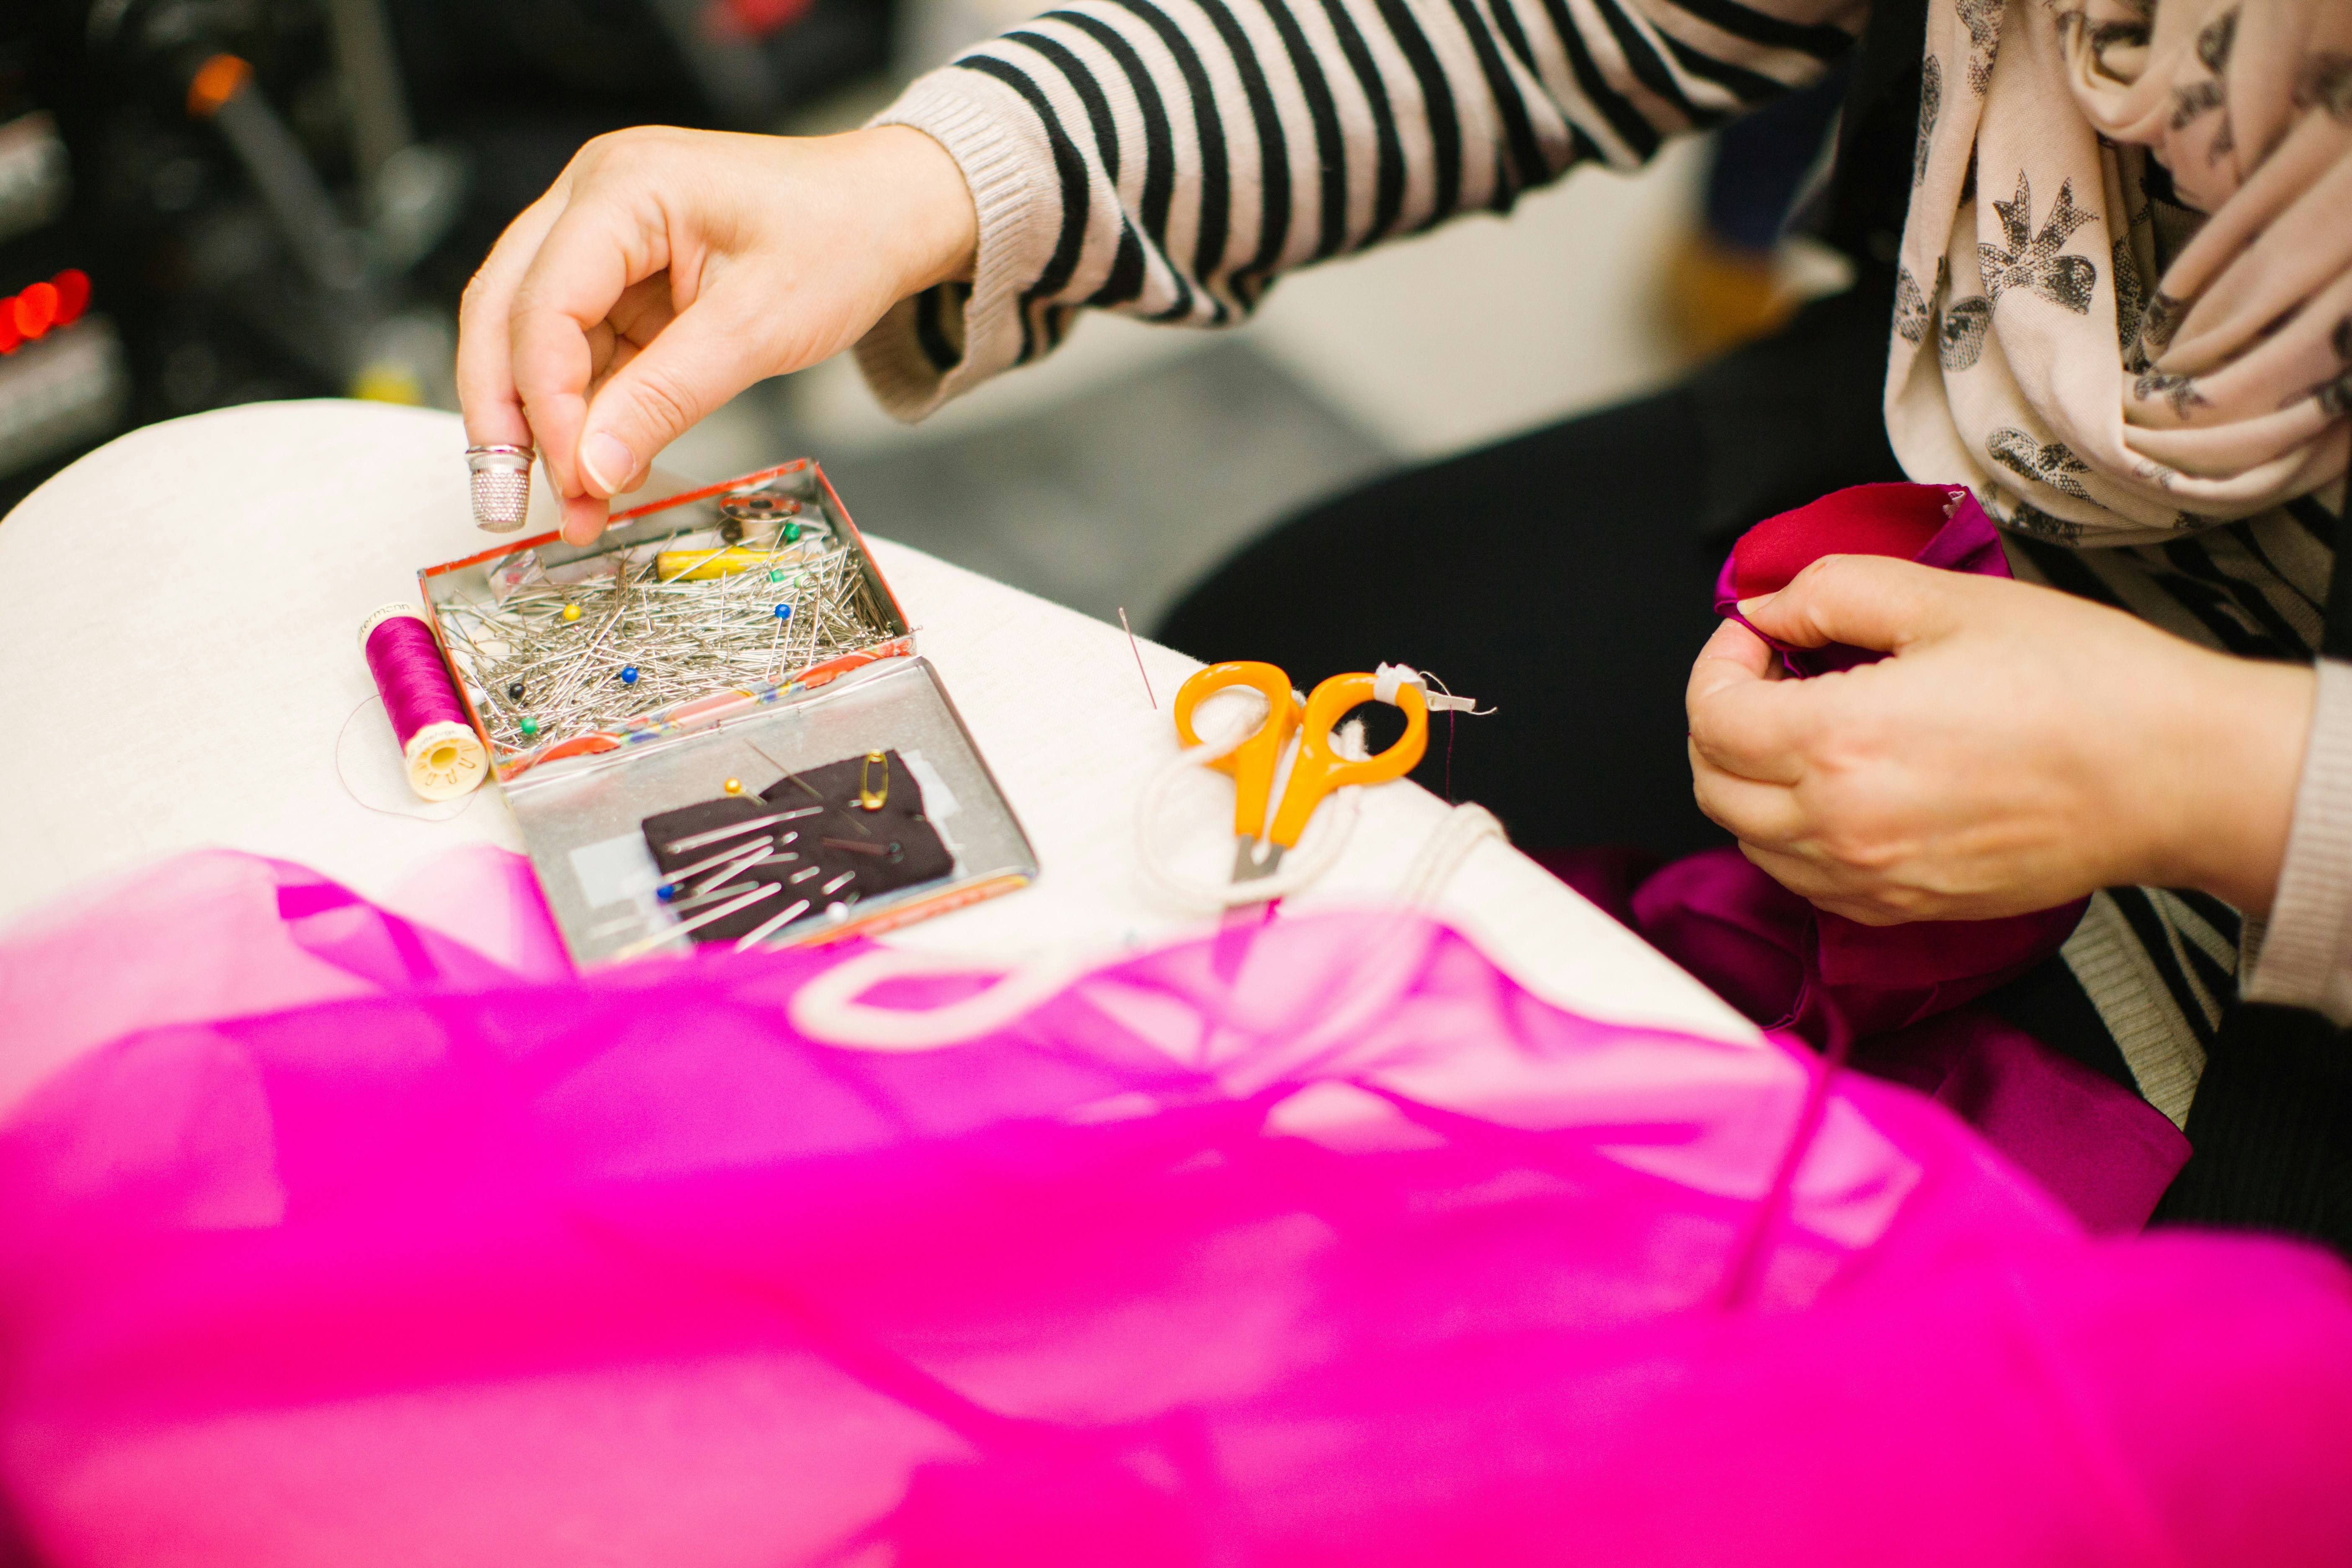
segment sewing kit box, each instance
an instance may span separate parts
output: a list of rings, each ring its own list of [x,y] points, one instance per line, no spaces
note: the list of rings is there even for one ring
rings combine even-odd
[[[719,797],[728,778],[756,790],[772,779],[885,751],[896,755],[921,792],[925,816],[953,859],[946,876],[844,904],[819,902],[769,940],[788,944],[882,931],[1025,886],[1038,870],[1029,841],[929,662],[917,653],[915,632],[834,489],[814,460],[804,458],[615,512],[604,535],[580,548],[550,531],[419,572],[425,604],[474,729],[490,748],[493,773],[517,819],[537,879],[575,963],[585,971],[645,951],[688,952],[688,938],[654,941],[680,919],[657,894],[662,879],[641,826],[650,816]],[[723,503],[790,502],[848,549],[861,609],[880,634],[870,647],[783,673],[775,681],[713,689],[585,734],[545,736],[530,748],[499,742],[484,716],[490,700],[443,621],[455,605],[499,601],[501,574],[575,579],[661,548],[698,545],[718,536]]]

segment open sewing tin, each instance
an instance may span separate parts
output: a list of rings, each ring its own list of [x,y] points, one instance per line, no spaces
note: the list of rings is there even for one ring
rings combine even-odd
[[[657,894],[662,879],[641,826],[650,816],[718,797],[730,777],[756,791],[778,778],[886,750],[900,759],[953,866],[943,877],[845,901],[823,900],[766,938],[772,943],[827,940],[847,932],[880,931],[1024,886],[1037,872],[1032,847],[929,661],[917,656],[914,632],[836,494],[814,460],[803,459],[620,511],[603,538],[581,549],[544,533],[419,572],[424,598],[471,721],[491,749],[493,770],[517,819],[538,880],[575,963],[587,970],[646,951],[689,952],[689,938],[652,942],[682,920]],[[494,697],[443,618],[498,599],[522,569],[574,581],[654,551],[715,541],[725,504],[748,498],[790,501],[849,552],[850,587],[876,635],[871,645],[761,680],[708,690],[577,734],[550,734],[526,749],[484,721]]]

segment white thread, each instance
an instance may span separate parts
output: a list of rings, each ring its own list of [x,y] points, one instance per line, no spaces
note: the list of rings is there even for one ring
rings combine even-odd
[[[1436,677],[1406,666],[1382,663],[1374,671],[1374,698],[1394,706],[1400,688],[1410,686],[1420,692],[1429,712],[1461,711],[1482,717],[1496,710],[1477,710],[1475,699],[1453,695]],[[1433,681],[1439,689],[1433,694],[1430,688]]]

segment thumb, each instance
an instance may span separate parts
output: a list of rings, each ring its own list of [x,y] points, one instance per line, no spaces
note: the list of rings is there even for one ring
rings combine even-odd
[[[630,488],[661,451],[702,417],[763,376],[751,348],[757,337],[751,324],[706,295],[677,316],[598,389],[588,406],[577,450],[577,476],[590,494],[608,498]]]
[[[1828,555],[1812,562],[1778,593],[1742,602],[1738,610],[1760,632],[1787,645],[1807,648],[1839,643],[1888,654],[1939,638],[1958,625],[1958,599],[1969,584],[1959,574],[1882,555]]]

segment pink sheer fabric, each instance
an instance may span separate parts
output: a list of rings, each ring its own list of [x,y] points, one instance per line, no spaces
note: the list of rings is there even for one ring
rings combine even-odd
[[[44,1563],[871,1564],[2340,1563],[2352,1556],[2352,1276],[2326,1254],[2274,1241],[2188,1235],[2097,1242],[1937,1104],[1780,1046],[1719,1042],[1580,1017],[1532,996],[1450,930],[1391,911],[1284,920],[1106,963],[1003,1027],[920,1053],[823,1043],[790,1022],[799,988],[858,951],[699,957],[587,979],[530,979],[293,868],[214,855],[174,864],[80,913],[85,940],[0,942],[0,979],[58,1064],[0,1122],[0,1479],[26,1552]],[[968,978],[892,981],[869,1000],[918,1008],[971,994]],[[124,979],[145,1003],[44,1016]]]

